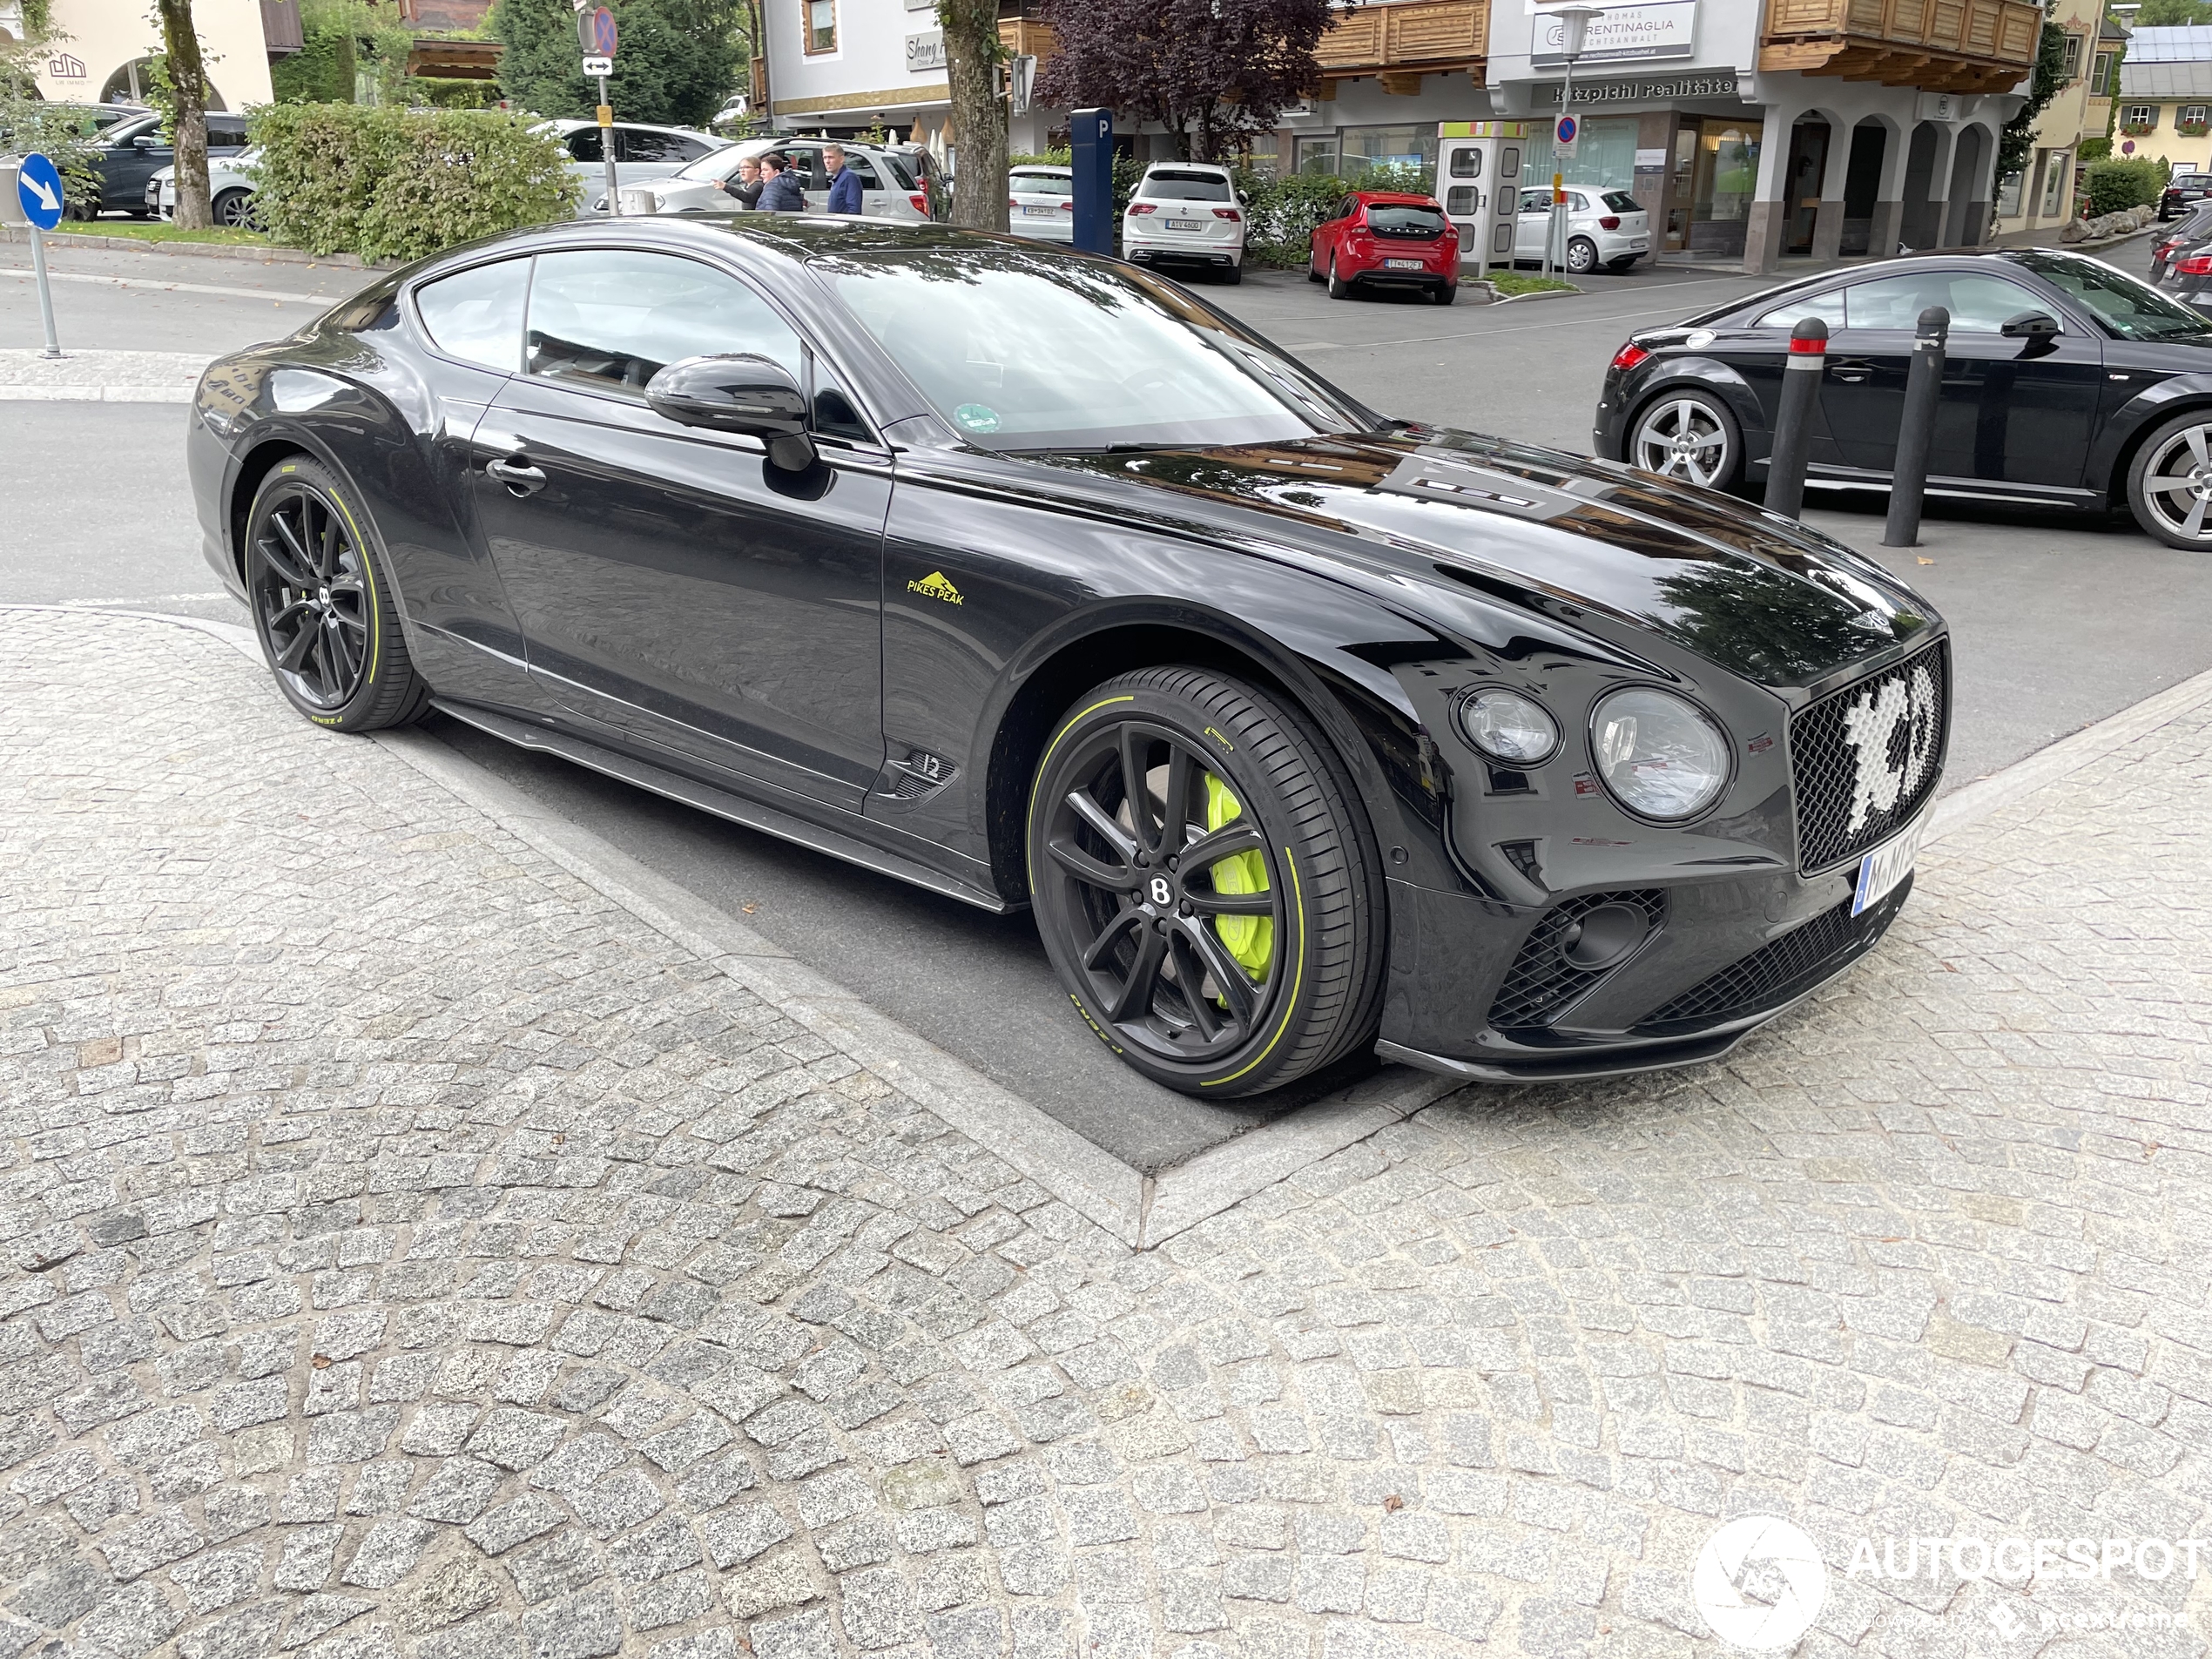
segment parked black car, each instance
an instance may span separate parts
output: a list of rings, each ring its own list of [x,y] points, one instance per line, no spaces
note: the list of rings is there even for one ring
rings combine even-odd
[[[2175,218],[2212,195],[2212,173],[2188,172],[2173,174],[2161,196],[2158,218],[2162,221]]]
[[[2211,550],[2212,320],[2138,279],[2083,255],[2041,249],[1903,260],[1805,280],[1632,338],[1612,361],[1592,432],[1597,453],[1716,489],[1757,484],[1764,473],[1791,328],[1803,317],[1821,317],[1830,331],[1807,482],[1832,488],[1887,491],[1914,328],[1923,308],[1943,305],[1952,317],[1928,481],[1931,494],[2101,513],[2125,504],[2148,532],[2175,547]]]
[[[2212,203],[2202,203],[2189,209],[2171,230],[2161,232],[2154,244],[2147,279],[2155,285],[2161,284],[2169,273],[2171,261],[2180,256],[2180,252],[2197,242],[2212,237]]]
[[[157,172],[175,163],[174,147],[162,128],[162,118],[157,111],[138,111],[110,124],[99,133],[91,158],[102,183],[98,210],[85,210],[81,216],[96,217],[98,212],[127,211],[136,217],[150,217],[146,187]],[[206,117],[208,152],[212,157],[235,156],[248,146],[245,116],[211,113]]]
[[[1710,1058],[1869,948],[1904,903],[1915,840],[1945,759],[1950,673],[1946,629],[1931,608],[1871,560],[1743,504],[1616,466],[1379,416],[1177,285],[1117,261],[927,224],[749,214],[550,226],[453,251],[385,278],[292,338],[217,360],[199,385],[187,450],[210,563],[249,605],[282,694],[320,726],[364,732],[428,709],[995,912],[1029,905],[1078,1016],[1132,1066],[1202,1097],[1266,1090],[1363,1049],[1478,1078],[1580,1077]]]

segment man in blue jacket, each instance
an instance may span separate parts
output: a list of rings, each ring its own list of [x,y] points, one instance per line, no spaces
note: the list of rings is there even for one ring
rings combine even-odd
[[[772,152],[761,157],[761,167],[765,181],[757,205],[757,211],[770,212],[805,212],[806,206],[802,185],[790,169],[790,158],[781,152]]]
[[[824,164],[831,177],[827,209],[828,212],[857,215],[863,213],[863,189],[859,177],[846,165],[846,154],[840,146],[832,144],[825,146],[823,152]]]

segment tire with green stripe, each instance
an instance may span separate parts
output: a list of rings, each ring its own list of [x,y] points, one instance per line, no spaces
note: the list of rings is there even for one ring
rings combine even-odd
[[[257,634],[281,692],[305,718],[328,729],[362,733],[411,723],[427,709],[431,690],[414,668],[401,627],[396,599],[373,525],[347,486],[328,468],[302,454],[280,461],[260,482],[246,516],[240,570]]]
[[[1271,691],[1211,669],[1176,664],[1135,671],[1092,689],[1055,725],[1033,779],[1026,840],[1030,887],[1042,941],[1077,1012],[1106,1046],[1156,1082],[1203,1098],[1233,1098],[1278,1089],[1373,1041],[1385,974],[1385,887],[1372,834],[1338,757],[1305,716]]]

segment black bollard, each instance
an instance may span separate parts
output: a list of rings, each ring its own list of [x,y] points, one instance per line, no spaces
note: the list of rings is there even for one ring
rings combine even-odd
[[[1933,306],[1920,312],[1906,385],[1883,543],[1886,547],[1904,548],[1918,545],[1929,455],[1940,394],[1949,319],[1947,308]]]
[[[1805,318],[1792,328],[1764,494],[1767,510],[1792,519],[1800,516],[1810,445],[1810,432],[1825,361],[1828,327],[1819,318]]]

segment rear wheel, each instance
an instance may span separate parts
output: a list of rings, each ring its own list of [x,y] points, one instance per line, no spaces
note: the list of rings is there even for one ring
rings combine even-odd
[[[1339,276],[1336,257],[1332,255],[1327,277],[1327,291],[1330,297],[1335,300],[1345,300],[1352,296],[1352,284]]]
[[[1220,273],[1220,280],[1227,285],[1235,286],[1241,284],[1242,270],[1240,263],[1231,263],[1225,270]]]
[[[315,724],[335,730],[366,732],[411,723],[427,708],[430,691],[415,672],[407,651],[388,573],[366,535],[366,520],[339,479],[320,464],[303,456],[277,465],[261,482],[249,511],[245,540],[245,581],[258,635],[280,689],[292,705]]]
[[[1643,407],[1632,426],[1627,459],[1633,465],[1659,475],[1717,489],[1729,489],[1738,473],[1742,446],[1739,427],[1727,408],[1710,394],[1695,390],[1664,392]]]
[[[1607,269],[1611,274],[1624,275],[1630,272],[1636,262],[1634,257],[1614,260],[1608,265]]]
[[[2128,474],[2128,502],[2139,524],[2149,534],[2169,546],[2193,551],[2212,551],[2212,410],[2199,409],[2178,416],[2157,428],[2138,450]]]
[[[1380,867],[1364,816],[1325,742],[1297,712],[1247,683],[1197,666],[1164,666],[1124,675],[1089,691],[1055,731],[1034,780],[1027,835],[1029,879],[1040,933],[1065,988],[1092,1030],[1132,1067],[1166,1086],[1204,1097],[1233,1098],[1280,1087],[1372,1041],[1382,986],[1384,907]]]
[[[1458,285],[1455,281],[1440,285],[1431,292],[1433,302],[1440,306],[1450,306],[1456,302]]]

